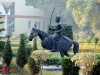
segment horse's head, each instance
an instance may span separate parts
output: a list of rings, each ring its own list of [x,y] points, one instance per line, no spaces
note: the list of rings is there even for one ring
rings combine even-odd
[[[32,41],[33,37],[34,38],[33,34],[36,33],[36,29],[34,28],[33,27],[29,37],[29,41]]]

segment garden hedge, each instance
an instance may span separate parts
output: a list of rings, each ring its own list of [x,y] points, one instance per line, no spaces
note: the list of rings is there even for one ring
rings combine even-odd
[[[90,75],[100,75],[100,59],[95,66],[94,64],[94,66],[92,70],[92,74]]]
[[[73,40],[73,34],[72,25],[68,24],[64,24],[62,25],[66,28],[65,29],[62,33],[63,35],[68,37]],[[54,34],[54,31],[48,30],[47,31],[50,35]],[[54,25],[50,25],[52,26],[48,26],[49,29],[49,27],[53,28],[56,26]]]
[[[76,67],[73,62],[72,62],[70,57],[66,58],[62,58],[61,61],[62,71],[62,75],[78,75],[79,73],[79,67]]]

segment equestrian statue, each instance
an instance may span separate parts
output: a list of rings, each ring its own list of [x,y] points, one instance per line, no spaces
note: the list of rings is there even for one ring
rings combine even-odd
[[[69,56],[68,51],[71,47],[73,43],[74,46],[73,49],[74,54],[78,53],[79,47],[79,46],[78,42],[72,40],[66,36],[63,36],[62,31],[66,28],[61,24],[60,19],[62,18],[58,15],[57,15],[55,20],[57,24],[55,27],[56,28],[49,28],[49,30],[55,31],[55,34],[54,35],[50,35],[47,33],[41,30],[34,28],[33,27],[29,37],[29,41],[32,41],[33,37],[34,38],[33,34],[36,33],[37,33],[41,40],[42,41],[41,44],[43,48],[51,51],[52,52],[60,52],[61,57],[64,57],[64,55]]]

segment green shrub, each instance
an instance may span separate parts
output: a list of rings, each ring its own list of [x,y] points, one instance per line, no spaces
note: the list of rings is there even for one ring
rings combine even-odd
[[[5,41],[0,41],[0,52],[3,52],[5,43]]]
[[[25,34],[20,34],[20,42],[19,47],[17,53],[16,59],[16,63],[23,71],[23,69],[25,65],[28,61],[28,56],[25,46],[26,46],[25,39]],[[24,73],[22,72],[21,72],[22,74]]]
[[[29,56],[32,50],[32,48],[31,44],[26,44],[26,50],[28,54],[28,56]]]
[[[3,52],[0,52],[0,58],[3,54]]]
[[[100,59],[94,67],[93,67],[92,71],[92,75],[100,75]]]
[[[26,48],[27,54],[28,52],[28,58],[32,50],[32,48]]]
[[[74,64],[71,60],[71,58],[62,58],[61,61],[62,71],[62,75],[78,75],[79,71],[79,67],[74,66]]]
[[[95,54],[95,58],[98,59],[100,59],[100,54]]]
[[[68,24],[63,24],[65,28],[65,29],[62,33],[63,35],[68,37],[73,40],[73,33],[72,26]],[[54,31],[48,30],[47,32],[50,34],[54,34]],[[48,27],[49,29],[49,27],[54,28],[55,25],[52,25]]]
[[[28,66],[32,75],[35,75],[39,73],[40,69],[39,68],[39,64],[37,64],[35,60],[34,59],[34,58],[29,57],[28,62]]]
[[[13,53],[11,48],[10,39],[9,41],[10,35],[6,35],[7,39],[7,40],[4,47],[3,54],[3,58],[4,62],[7,66],[7,68],[10,64],[13,56]]]
[[[13,51],[13,57],[16,57],[17,53],[17,51]]]
[[[48,65],[46,64],[51,65],[56,65],[60,60],[57,58],[51,58],[47,59],[45,62],[44,60],[44,65]]]

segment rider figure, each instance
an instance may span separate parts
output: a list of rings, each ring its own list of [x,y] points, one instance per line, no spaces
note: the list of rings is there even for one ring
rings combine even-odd
[[[55,28],[49,28],[49,30],[55,31],[55,33],[52,38],[53,40],[53,50],[52,48],[51,52],[56,52],[57,50],[57,41],[59,41],[59,40],[63,35],[62,36],[62,31],[65,29],[63,25],[62,25],[60,21],[60,17],[61,16],[57,15],[55,21],[57,22],[57,26],[56,24]]]

